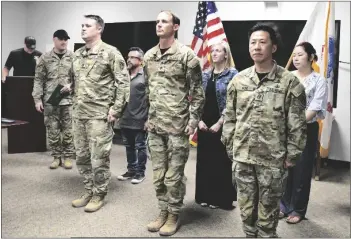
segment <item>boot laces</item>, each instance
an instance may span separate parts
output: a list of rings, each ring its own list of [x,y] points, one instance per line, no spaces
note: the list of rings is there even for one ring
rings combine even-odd
[[[101,200],[100,197],[95,195],[95,197],[94,195],[90,201],[93,203],[97,203]]]

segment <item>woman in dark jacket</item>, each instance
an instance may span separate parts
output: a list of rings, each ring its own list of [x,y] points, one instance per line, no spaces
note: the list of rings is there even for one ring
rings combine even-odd
[[[220,140],[222,132],[223,116],[226,103],[226,99],[227,85],[238,72],[234,67],[230,50],[228,43],[224,41],[211,47],[211,56],[210,61],[212,69],[203,73],[203,87],[206,94],[206,99],[202,119],[198,125],[198,138],[197,155],[196,178],[196,184],[195,201],[205,207],[228,209],[233,209],[233,201],[236,201],[236,191],[232,183],[232,171],[231,167],[232,163],[227,155],[225,147]]]

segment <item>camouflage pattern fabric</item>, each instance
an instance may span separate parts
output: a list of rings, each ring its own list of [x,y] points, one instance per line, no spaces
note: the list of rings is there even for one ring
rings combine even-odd
[[[110,108],[114,111],[114,115],[116,118],[120,118],[124,107],[129,98],[129,75],[124,58],[116,48],[101,41],[88,51],[85,46],[79,49],[74,53],[73,62],[74,85],[73,110],[73,117],[79,119],[106,119]]]
[[[284,169],[272,168],[260,165],[248,164],[234,161],[233,164],[234,169],[233,176],[236,179],[238,196],[238,205],[240,209],[241,218],[243,223],[243,229],[246,235],[252,237],[277,237],[276,230],[279,218],[279,201],[283,194],[284,187],[283,186],[283,182],[287,176],[287,170]]]
[[[72,83],[72,59],[73,53],[67,50],[61,59],[57,56],[53,50],[44,54],[38,59],[38,63],[36,66],[34,82],[33,90],[32,95],[35,103],[42,101],[44,106],[48,105],[47,101],[50,97],[55,89],[59,84],[64,85]],[[72,96],[68,95],[60,101],[59,105],[65,105],[72,104]]]
[[[153,133],[149,133],[148,138],[148,145],[153,168],[153,182],[156,192],[156,197],[158,198],[159,208],[162,210],[167,210],[173,214],[179,214],[181,208],[183,204],[183,200],[186,192],[186,177],[184,174],[184,170],[189,154],[189,143],[188,136],[184,134],[175,136],[173,135],[161,135]]]
[[[184,170],[189,154],[189,137],[185,133],[186,126],[189,126],[195,129],[200,119],[204,104],[204,92],[202,88],[202,72],[199,60],[191,49],[176,41],[175,41],[167,51],[162,55],[158,45],[153,48],[146,53],[144,59],[144,71],[146,86],[146,93],[149,104],[148,128],[149,132],[148,146],[153,167],[153,178],[160,209],[168,211],[178,215],[182,206],[186,188]]]
[[[48,143],[51,151],[51,155],[56,158],[62,158],[62,156],[67,159],[75,159],[75,151],[72,132],[72,105],[64,105],[56,106],[46,105],[44,108],[44,123],[47,129],[48,133]]]
[[[92,192],[94,195],[105,196],[108,191],[108,186],[111,177],[110,168],[110,153],[112,145],[112,140],[114,133],[113,134],[112,124],[103,119],[94,119],[90,120],[86,119],[73,119],[73,123],[74,141],[76,149],[76,163],[79,173],[84,176],[84,182],[85,188],[88,192]]]
[[[264,237],[277,237],[276,232],[279,214],[279,201],[282,195],[283,187],[283,181],[285,177],[284,160],[294,165],[299,158],[306,144],[306,120],[305,116],[306,98],[304,87],[295,76],[275,63],[269,74],[260,81],[253,66],[237,74],[229,84],[227,92],[227,102],[222,135],[222,141],[225,145],[229,155],[233,160],[233,181],[236,185],[238,193],[238,203],[240,208],[244,231],[250,237],[258,235]]]
[[[86,190],[100,196],[106,195],[111,175],[110,170],[110,160],[109,158],[112,145],[113,131],[112,124],[107,121],[108,114],[111,108],[116,118],[120,118],[129,96],[129,76],[124,59],[119,51],[114,47],[101,41],[89,50],[85,46],[77,50],[74,55],[73,62],[74,85],[73,110],[73,122],[74,140],[76,151],[77,167],[80,173],[85,178],[84,182]]]
[[[146,91],[150,105],[148,122],[149,126],[149,131],[155,132],[161,134],[182,134],[188,124],[195,129],[201,117],[204,104],[204,92],[202,88],[202,73],[199,59],[190,48],[176,41],[175,41],[169,49],[162,55],[158,45],[149,50],[145,55],[144,60],[144,69],[146,85]]]
[[[74,159],[75,156],[72,132],[72,99],[71,95],[67,95],[60,101],[59,106],[53,106],[47,103],[48,100],[58,84],[65,85],[72,83],[72,59],[73,53],[67,50],[61,59],[55,54],[54,50],[49,51],[44,54],[39,58],[35,73],[33,89],[32,95],[35,103],[42,102],[44,107],[44,123],[48,132],[48,142],[52,157]]]
[[[228,85],[226,111],[224,121],[222,137],[222,142],[226,145],[228,153],[234,160],[245,163],[261,165],[271,167],[282,168],[284,160],[295,164],[300,157],[306,143],[306,131],[307,127],[305,114],[306,98],[304,87],[294,75],[275,63],[273,68],[266,78],[260,82],[253,66],[237,74]]]

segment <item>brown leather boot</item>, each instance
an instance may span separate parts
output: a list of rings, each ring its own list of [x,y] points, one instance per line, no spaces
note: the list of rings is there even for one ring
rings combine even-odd
[[[179,223],[179,215],[170,213],[168,213],[168,217],[167,220],[164,225],[160,228],[159,233],[162,236],[170,236],[176,233],[178,229],[180,224]]]
[[[86,193],[81,196],[81,197],[77,199],[72,201],[72,206],[75,207],[82,207],[87,205],[93,196],[92,192],[86,192]]]
[[[168,211],[166,210],[161,210],[160,214],[159,215],[155,220],[151,222],[147,225],[148,231],[152,232],[156,232],[160,230],[160,229],[165,223],[167,219],[168,215]]]
[[[93,212],[97,211],[103,206],[104,202],[104,196],[102,196],[94,195],[89,202],[85,207],[85,212]]]
[[[61,159],[57,157],[54,157],[54,159],[52,163],[50,165],[50,169],[57,169],[61,164]]]
[[[70,159],[65,159],[63,163],[63,167],[66,169],[72,169],[72,160]]]

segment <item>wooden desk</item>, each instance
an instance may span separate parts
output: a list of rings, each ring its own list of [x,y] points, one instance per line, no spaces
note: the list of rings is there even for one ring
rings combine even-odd
[[[7,94],[6,97],[6,114],[5,118],[12,119],[18,119],[29,123],[25,124],[17,122],[16,126],[12,125],[4,125],[8,131],[8,154],[16,153],[43,152],[47,151],[46,144],[46,129],[44,123],[44,118],[43,114],[36,111],[34,101],[32,95],[34,77],[22,77],[16,76],[10,77],[8,76],[5,82]]]
[[[30,122],[18,120],[13,121],[15,122],[8,123],[2,122],[1,126],[3,127],[1,128],[7,128],[16,126],[28,124]]]

